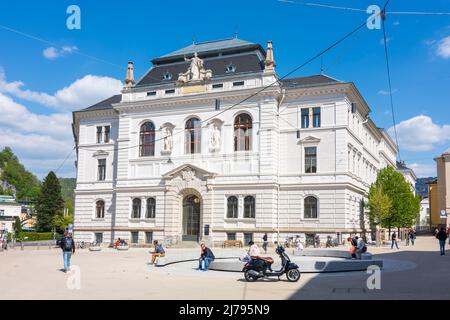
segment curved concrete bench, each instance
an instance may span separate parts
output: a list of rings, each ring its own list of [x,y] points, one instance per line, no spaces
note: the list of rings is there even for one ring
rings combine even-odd
[[[189,262],[198,261],[199,257],[199,252],[189,252],[175,253],[171,254],[170,252],[166,252],[165,257],[158,258],[155,265],[159,267],[162,267],[176,263]],[[216,260],[229,259],[238,259],[238,255],[233,252],[219,252],[215,254]]]
[[[129,246],[118,246],[116,249],[120,251],[125,251],[129,249]]]
[[[101,251],[101,247],[89,247],[89,251]]]
[[[306,273],[317,273],[340,272],[361,271],[365,271],[370,265],[375,265],[381,268],[383,267],[383,260],[342,260],[320,261],[296,261],[293,259],[292,261],[298,264],[301,272]],[[210,270],[234,272],[242,272],[244,265],[242,262],[237,259],[229,259],[227,260],[213,261],[210,265]],[[280,264],[272,266],[272,269],[276,270],[280,268]]]
[[[330,257],[347,259],[351,259],[351,255],[348,251],[338,250],[320,249],[316,249],[314,250],[302,250],[301,252],[295,251],[294,252],[294,256],[299,256],[320,257]],[[362,260],[372,260],[372,255],[370,252],[366,252],[362,254]]]

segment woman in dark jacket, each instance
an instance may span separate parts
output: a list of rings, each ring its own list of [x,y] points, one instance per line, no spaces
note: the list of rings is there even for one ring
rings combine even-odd
[[[440,253],[441,255],[445,255],[445,240],[447,239],[447,235],[445,231],[444,227],[441,227],[440,231],[437,233],[436,237],[439,241],[440,247]]]

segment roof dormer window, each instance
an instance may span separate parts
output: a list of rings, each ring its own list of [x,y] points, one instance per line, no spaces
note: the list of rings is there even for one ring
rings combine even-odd
[[[231,73],[235,72],[236,69],[235,64],[234,66],[232,62],[230,62],[230,63],[226,68],[226,73]]]
[[[166,71],[163,75],[163,80],[171,80],[172,78],[172,74],[168,71]]]

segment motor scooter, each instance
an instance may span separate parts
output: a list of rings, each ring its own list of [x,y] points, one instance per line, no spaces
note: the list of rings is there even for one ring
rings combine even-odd
[[[300,278],[300,273],[298,265],[290,261],[290,259],[286,253],[284,248],[279,244],[276,249],[276,253],[278,254],[281,259],[281,270],[272,270],[271,267],[274,261],[271,257],[252,257],[245,265],[243,269],[244,275],[246,281],[251,282],[255,281],[260,278],[269,277],[278,277],[278,280],[285,273],[287,278],[289,282],[297,282]]]

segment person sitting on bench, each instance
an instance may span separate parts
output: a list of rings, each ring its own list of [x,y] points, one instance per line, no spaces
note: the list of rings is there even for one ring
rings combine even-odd
[[[155,247],[155,251],[151,253],[152,255],[151,260],[151,264],[155,264],[156,260],[156,258],[161,257],[165,257],[165,251],[163,248],[161,244],[160,245],[156,239],[155,241],[154,239],[153,244]]]

